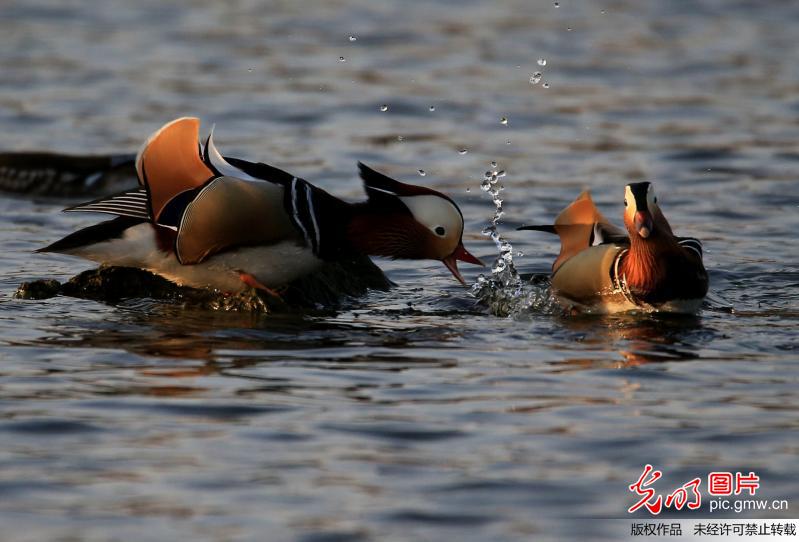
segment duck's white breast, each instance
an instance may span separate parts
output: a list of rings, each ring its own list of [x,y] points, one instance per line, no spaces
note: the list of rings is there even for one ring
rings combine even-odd
[[[179,263],[174,254],[162,251],[158,245],[154,228],[147,222],[127,229],[122,237],[74,249],[68,253],[108,265],[134,267],[148,270],[178,284],[198,288],[207,288],[234,293],[248,288],[240,278],[240,273],[247,273],[255,277],[257,281],[268,287],[280,287],[319,268],[323,262],[308,248],[300,245],[294,241],[285,241],[274,244],[239,248],[216,254],[197,264],[185,265]]]

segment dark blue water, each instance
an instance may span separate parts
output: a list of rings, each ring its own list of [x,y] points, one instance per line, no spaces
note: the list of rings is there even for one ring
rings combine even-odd
[[[537,305],[506,318],[479,304],[437,263],[378,262],[399,287],[354,301],[333,315],[262,316],[189,310],[144,299],[113,306],[63,297],[31,302],[11,298],[19,282],[39,278],[65,279],[92,266],[84,261],[31,252],[98,217],[58,213],[70,201],[6,196],[0,198],[0,537],[16,540],[423,540],[614,539],[607,528],[578,518],[624,518],[635,497],[627,489],[648,462],[665,471],[661,493],[712,470],[755,471],[762,477],[760,496],[799,503],[797,468],[799,325],[799,123],[799,71],[794,48],[799,9],[789,2],[559,2],[366,2],[194,2],[182,6],[151,2],[7,1],[0,10],[0,149],[83,153],[132,152],[153,129],[176,116],[200,115],[225,153],[272,162],[353,201],[362,197],[354,162],[363,160],[409,182],[424,183],[454,195],[467,218],[466,246],[491,262],[497,252],[482,232],[495,208],[479,185],[492,160],[504,171],[504,216],[498,228],[513,244],[517,268],[524,272],[546,272],[559,247],[544,234],[513,231],[518,224],[551,220],[582,188],[590,188],[606,216],[620,219],[625,182],[653,180],[662,209],[678,234],[702,238],[712,282],[709,305],[696,317],[634,316],[566,318]],[[796,517],[790,511],[750,513],[748,517]]]

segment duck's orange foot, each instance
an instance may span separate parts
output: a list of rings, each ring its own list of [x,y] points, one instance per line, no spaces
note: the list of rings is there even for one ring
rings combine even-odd
[[[285,302],[279,292],[264,285],[260,282],[252,275],[248,273],[244,272],[239,272],[239,276],[242,281],[247,285],[255,289],[263,291],[276,298],[282,302]]]

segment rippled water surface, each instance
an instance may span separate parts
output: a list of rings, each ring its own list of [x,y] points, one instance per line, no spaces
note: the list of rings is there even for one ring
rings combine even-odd
[[[19,0],[0,6],[0,149],[87,153],[132,152],[152,129],[177,116],[196,115],[217,126],[217,144],[229,154],[269,161],[351,200],[362,197],[354,163],[360,159],[409,182],[425,183],[454,195],[466,216],[466,246],[490,262],[497,256],[493,242],[481,234],[495,208],[479,183],[493,160],[505,172],[500,232],[512,242],[519,271],[545,273],[558,249],[546,234],[513,231],[519,224],[547,222],[583,188],[589,188],[607,216],[620,217],[624,183],[644,179],[656,182],[661,206],[677,233],[702,238],[712,283],[709,303],[697,317],[563,317],[539,305],[510,317],[496,316],[457,284],[439,263],[378,262],[399,286],[348,303],[336,313],[268,317],[186,310],[144,299],[111,306],[63,297],[34,302],[11,298],[20,281],[69,277],[91,265],[66,257],[31,252],[98,217],[58,213],[70,200],[1,196],[0,237],[0,522],[14,540],[161,540],[188,537],[211,540],[487,540],[613,538],[601,525],[572,518],[623,518],[634,499],[627,489],[648,462],[665,471],[662,491],[713,470],[756,471],[762,478],[761,495],[798,505],[799,247],[799,71],[795,51],[799,9],[793,2],[701,1],[499,2],[321,1],[156,2]],[[764,515],[797,517],[793,510]]]

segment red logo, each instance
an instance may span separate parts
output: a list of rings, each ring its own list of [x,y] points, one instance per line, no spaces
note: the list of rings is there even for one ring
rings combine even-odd
[[[760,485],[760,479],[755,473],[751,472],[747,475],[743,475],[740,471],[734,474],[730,472],[711,472],[708,476],[708,491],[711,495],[718,496],[740,495],[744,489],[748,490],[749,495],[755,495]]]
[[[655,471],[651,465],[647,464],[643,472],[636,483],[630,485],[629,489],[634,492],[643,497],[638,502],[628,509],[628,513],[633,513],[644,505],[652,514],[657,515],[661,512],[662,504],[662,496],[658,496],[653,502],[649,502],[656,493],[654,488],[646,487],[652,484],[662,476],[662,471]],[[650,479],[644,482],[645,478],[651,475]]]
[[[700,508],[702,500],[702,495],[700,489],[702,479],[698,477],[687,482],[678,487],[665,497],[657,493],[653,486],[656,481],[662,477],[662,471],[654,469],[653,465],[647,464],[636,482],[628,486],[630,491],[641,497],[627,512],[632,513],[644,506],[651,514],[656,515],[660,514],[663,508],[672,508],[679,511],[685,508],[692,510]],[[760,486],[760,478],[753,471],[747,474],[715,471],[707,475],[708,493],[713,496],[720,496],[739,495],[746,489],[750,495],[755,495]]]
[[[712,472],[708,474],[708,491],[710,495],[718,496],[731,495],[733,491],[733,475],[729,472]]]

